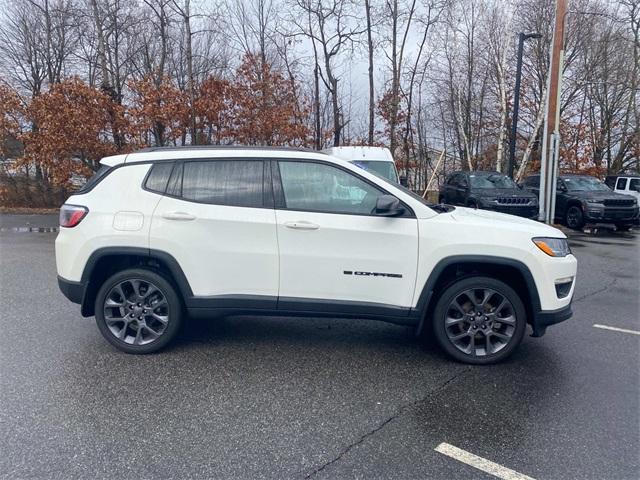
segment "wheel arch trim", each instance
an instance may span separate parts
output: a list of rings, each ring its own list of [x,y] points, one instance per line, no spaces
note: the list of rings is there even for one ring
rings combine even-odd
[[[446,268],[458,264],[481,264],[515,268],[520,272],[523,278],[530,297],[533,316],[530,320],[533,324],[541,309],[541,305],[538,290],[531,272],[527,265],[520,261],[511,258],[486,255],[456,255],[442,258],[432,270],[422,289],[415,307],[413,308],[412,314],[420,317],[417,334],[421,334],[429,309],[437,299],[433,296],[438,285],[438,281]]]
[[[166,266],[183,298],[189,298],[193,296],[191,287],[182,269],[176,259],[170,254],[164,251],[139,247],[104,247],[96,250],[91,254],[84,267],[80,282],[84,287],[84,293],[82,301],[82,312],[84,316],[90,316],[93,306],[87,304],[90,287],[89,283],[100,260],[107,257],[141,257],[149,261],[156,260]]]

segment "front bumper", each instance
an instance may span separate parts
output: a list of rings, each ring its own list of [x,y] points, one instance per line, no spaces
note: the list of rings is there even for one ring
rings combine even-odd
[[[548,326],[556,324],[571,318],[573,314],[571,304],[570,302],[568,305],[557,310],[536,312],[533,317],[531,325],[533,330],[532,337],[540,337],[544,335]]]
[[[626,207],[621,207],[617,208],[611,207],[599,208],[588,206],[584,211],[585,222],[590,223],[610,223],[631,225],[638,224],[639,214],[639,210],[637,206],[632,208]]]
[[[78,304],[82,304],[86,287],[84,283],[79,282],[75,282],[67,280],[60,276],[57,276],[59,288],[63,295],[72,302]]]

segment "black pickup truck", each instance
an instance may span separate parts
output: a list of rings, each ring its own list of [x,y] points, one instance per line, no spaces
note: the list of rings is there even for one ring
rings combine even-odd
[[[613,192],[609,187],[595,177],[583,175],[562,175],[558,178],[556,199],[555,220],[573,229],[580,229],[586,224],[614,224],[618,230],[628,230],[634,225],[638,224],[638,207],[637,200],[633,197]],[[537,195],[539,194],[540,175],[533,175],[526,178],[523,184],[525,188]]]
[[[451,174],[447,177],[439,192],[439,202],[454,205],[458,205],[495,211],[530,218],[536,218],[538,213],[538,200],[536,195],[521,188],[509,177],[501,173],[493,171],[459,171]]]

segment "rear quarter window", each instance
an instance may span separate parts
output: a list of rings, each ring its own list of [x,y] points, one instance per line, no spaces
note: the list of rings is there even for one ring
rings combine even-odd
[[[95,187],[113,168],[106,165],[102,165],[87,181],[78,191],[77,193],[85,193],[89,191]]]

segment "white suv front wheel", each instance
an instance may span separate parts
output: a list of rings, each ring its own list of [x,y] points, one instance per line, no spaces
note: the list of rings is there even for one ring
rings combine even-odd
[[[526,316],[523,304],[517,293],[505,283],[493,278],[477,276],[460,279],[444,290],[436,305],[433,320],[434,334],[441,347],[452,357],[462,362],[474,364],[486,364],[498,362],[508,357],[520,343],[526,330]]]
[[[166,346],[176,335],[179,329],[181,320],[181,304],[176,292],[170,282],[156,272],[144,269],[128,269],[115,274],[104,283],[97,294],[95,309],[96,322],[103,336],[118,349],[127,353],[142,354],[154,352]]]

